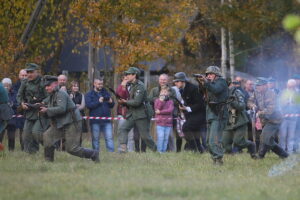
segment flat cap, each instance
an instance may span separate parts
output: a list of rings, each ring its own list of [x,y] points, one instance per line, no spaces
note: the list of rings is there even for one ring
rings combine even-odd
[[[135,74],[140,75],[140,73],[141,73],[139,69],[135,67],[131,67],[126,71],[123,73],[128,74]]]

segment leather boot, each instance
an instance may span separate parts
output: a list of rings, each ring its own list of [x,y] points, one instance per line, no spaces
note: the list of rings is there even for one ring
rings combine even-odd
[[[286,158],[290,155],[285,151],[277,144],[275,144],[275,145],[271,150],[281,158]]]
[[[224,164],[223,159],[221,158],[217,158],[213,159],[213,164],[216,165],[220,166]]]
[[[261,145],[259,150],[258,157],[259,159],[263,159],[264,158],[266,153],[270,148],[270,147],[266,145],[261,143],[260,145]]]
[[[100,162],[99,155],[99,151],[90,149],[84,149],[84,158],[89,158],[93,160],[93,161],[97,163]]]
[[[256,159],[259,157],[256,155],[256,150],[254,141],[253,143],[252,141],[248,147],[247,146],[248,150],[249,154],[250,154],[251,158]]]
[[[176,152],[181,152],[182,144],[182,138],[177,138],[176,141]]]
[[[54,160],[54,153],[55,147],[51,146],[53,147],[45,147],[44,150],[44,156],[46,161],[53,162]]]

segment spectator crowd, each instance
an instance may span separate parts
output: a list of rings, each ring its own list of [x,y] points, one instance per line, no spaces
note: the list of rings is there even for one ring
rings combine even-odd
[[[253,81],[237,77],[233,80],[228,80],[222,90],[217,85],[223,83],[216,81],[222,76],[216,71],[208,71],[203,76],[196,74],[195,80],[190,78],[183,72],[178,72],[172,77],[166,74],[161,74],[155,87],[150,90],[146,98],[141,101],[144,105],[140,111],[134,106],[136,102],[128,103],[143,91],[133,84],[134,80],[131,75],[138,79],[138,72],[128,71],[122,77],[116,90],[106,87],[103,79],[93,79],[93,88],[85,94],[80,90],[80,83],[76,81],[68,82],[68,77],[62,74],[57,77],[59,90],[67,93],[76,106],[82,116],[88,116],[81,123],[81,132],[88,132],[89,126],[91,134],[91,145],[93,150],[100,151],[100,137],[102,132],[104,138],[107,152],[145,152],[147,146],[162,153],[168,152],[179,152],[183,150],[201,153],[210,152],[215,160],[222,158],[221,151],[231,154],[241,153],[246,147],[252,158],[264,157],[264,150],[272,150],[281,157],[285,157],[289,154],[300,152],[300,75],[295,75],[288,80],[283,88],[276,88],[278,84],[274,78],[259,77]],[[36,144],[35,150],[27,149],[26,141],[28,138],[23,134],[23,130],[29,122],[26,122],[24,127],[25,118],[31,120],[28,114],[24,115],[24,110],[19,108],[23,102],[20,98],[22,92],[20,88],[23,81],[28,79],[36,69],[26,68],[19,71],[19,79],[14,84],[10,78],[3,78],[0,85],[7,93],[7,102],[1,89],[0,105],[8,103],[13,112],[13,117],[9,120],[1,120],[0,132],[0,143],[4,142],[2,137],[7,134],[9,152],[15,150],[16,133],[18,132],[21,150],[31,153],[37,151],[42,143],[42,137],[34,137],[32,142]],[[156,142],[152,145],[149,131],[145,126],[143,130],[141,119],[133,113],[135,112],[144,112],[148,103],[153,110],[151,125],[155,133]],[[118,117],[118,127],[126,126],[126,130],[121,128],[118,134],[123,135],[119,140],[114,140],[112,117]],[[264,132],[268,130],[273,133],[274,144],[264,142]],[[51,125],[42,119],[38,118],[44,131]],[[54,146],[58,149],[64,149],[65,140],[63,139]],[[279,125],[275,130],[274,126],[267,130],[269,121]],[[131,115],[135,118],[133,123],[129,125],[128,119]],[[116,116],[112,115],[112,109],[116,106]],[[215,95],[216,99],[210,98],[211,93]],[[261,105],[260,100],[269,105]],[[129,133],[123,138],[125,131]],[[218,94],[222,91],[225,96]],[[80,145],[83,140],[80,136]],[[270,96],[275,97],[269,101]],[[134,94],[130,92],[134,89]],[[219,99],[224,97],[224,101]]]

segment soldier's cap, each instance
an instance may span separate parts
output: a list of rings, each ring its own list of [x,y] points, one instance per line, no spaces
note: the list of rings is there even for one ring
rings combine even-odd
[[[295,74],[290,78],[292,79],[296,79],[300,80],[300,74]]]
[[[179,82],[177,81],[186,82],[188,81],[188,79],[185,73],[183,72],[178,72],[174,75],[174,79],[173,82]]]
[[[236,81],[232,81],[232,84],[237,85],[241,85],[241,83],[242,82],[238,81],[234,80]]]
[[[255,83],[256,86],[260,86],[264,85],[268,83],[267,79],[263,77],[258,77]]]
[[[272,77],[269,77],[271,78],[267,78],[269,79],[267,80],[269,83],[277,81]]]
[[[124,72],[125,75],[130,74],[137,74],[139,77],[140,73],[140,70],[138,68],[134,67],[130,67],[127,71]]]
[[[28,63],[24,66],[26,66],[26,70],[25,68],[26,72],[29,72],[37,70],[40,68],[39,65],[38,65],[34,63]]]
[[[58,78],[56,76],[46,75],[43,77],[44,81],[44,86],[48,86],[52,83],[58,81]]]

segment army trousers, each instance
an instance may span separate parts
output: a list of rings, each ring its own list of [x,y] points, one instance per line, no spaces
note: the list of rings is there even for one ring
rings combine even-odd
[[[48,148],[52,148],[54,149],[55,144],[62,139],[65,138],[65,147],[66,151],[72,155],[84,158],[88,158],[87,154],[89,150],[90,152],[94,152],[93,150],[84,148],[80,146],[80,142],[82,127],[82,123],[80,122],[74,122],[61,127],[63,128],[58,128],[52,124],[43,135],[44,146],[46,150]]]
[[[36,153],[39,149],[39,143],[43,144],[43,133],[49,126],[49,121],[45,118],[41,118],[40,120],[36,119],[37,120],[32,120],[26,119],[24,125],[22,137],[23,137],[24,151],[28,153]]]
[[[222,140],[223,130],[225,126],[226,120],[222,120],[215,119],[208,121],[207,139],[208,149],[211,155],[212,159],[219,159],[223,157],[224,153],[223,147],[222,144]]]
[[[248,127],[246,123],[245,125],[239,127],[235,129],[229,130],[224,130],[223,135],[223,140],[222,138],[224,148],[226,153],[231,153],[232,151],[232,145],[239,148],[240,149],[246,148],[253,144],[253,143],[246,139]]]
[[[120,145],[125,144],[127,144],[128,138],[128,134],[133,127],[137,128],[137,130],[139,133],[141,137],[141,138],[145,143],[151,150],[156,151],[157,149],[156,145],[150,134],[150,121],[148,118],[144,118],[135,120],[132,119],[132,117],[130,117],[125,120],[125,121],[118,129],[118,137],[119,143]]]

